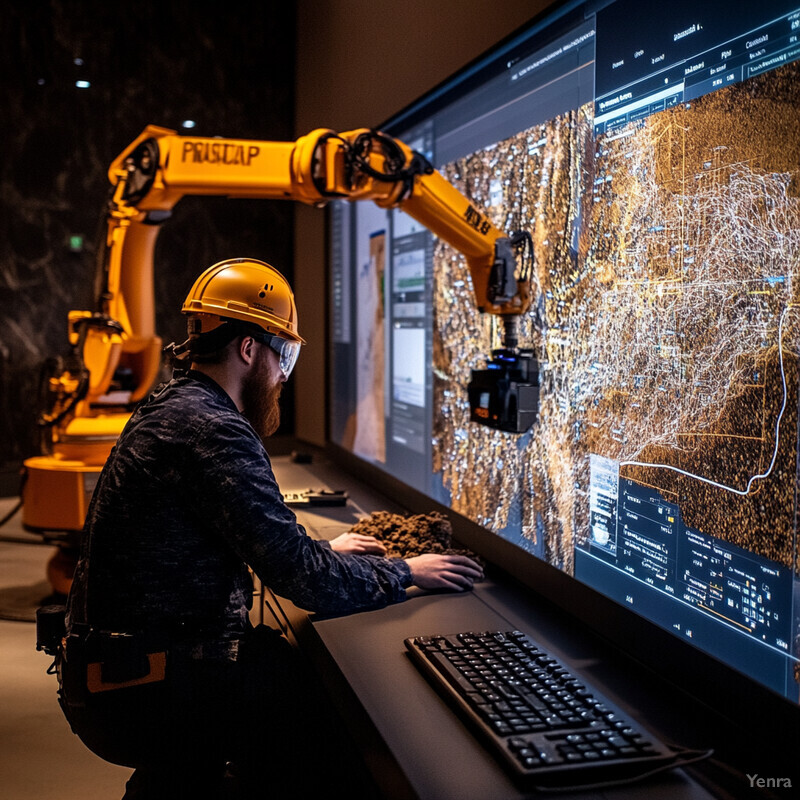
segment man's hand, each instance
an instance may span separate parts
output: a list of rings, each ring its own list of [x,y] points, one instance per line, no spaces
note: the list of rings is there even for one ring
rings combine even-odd
[[[412,581],[415,586],[428,590],[446,590],[465,591],[470,590],[475,582],[483,579],[483,571],[479,565],[466,556],[458,555],[425,554],[404,559],[411,570]]]
[[[386,551],[385,545],[374,537],[355,533],[347,532],[330,541],[330,545],[333,550],[342,554],[363,554],[383,556]]]

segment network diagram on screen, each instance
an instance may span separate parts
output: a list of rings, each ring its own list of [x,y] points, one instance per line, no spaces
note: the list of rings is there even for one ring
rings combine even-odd
[[[538,422],[526,435],[511,434],[470,423],[466,384],[501,336],[497,321],[476,311],[465,259],[401,212],[341,204],[331,214],[334,385],[331,425],[335,442],[519,547],[526,557],[541,558],[790,699],[798,700],[797,498],[800,313],[800,9],[797,0],[759,4],[673,2],[659,17],[632,0],[567,5],[572,12],[521,34],[391,121],[389,131],[429,158],[460,190],[487,209],[498,229],[531,231],[534,246],[536,303],[520,324],[520,338],[537,353],[542,370]]]

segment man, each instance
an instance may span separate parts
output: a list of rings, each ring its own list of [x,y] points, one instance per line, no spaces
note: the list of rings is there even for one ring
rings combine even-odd
[[[225,762],[235,760],[244,784],[268,796],[291,796],[307,770],[281,771],[303,745],[295,739],[329,723],[315,711],[321,705],[292,648],[277,632],[250,626],[248,614],[252,596],[251,568],[266,586],[305,609],[326,614],[343,614],[402,601],[410,584],[429,590],[467,590],[482,577],[480,568],[467,557],[428,554],[402,560],[382,558],[383,546],[372,537],[346,534],[328,544],[310,539],[283,500],[262,441],[278,428],[278,398],[302,347],[293,295],[284,277],[266,262],[236,258],[216,264],[198,277],[182,308],[188,317],[189,339],[174,349],[175,358],[190,360],[191,368],[154,392],[134,413],[104,468],[87,515],[81,555],[68,601],[66,649],[60,665],[63,706],[73,728],[90,748],[107,760],[135,767],[125,798],[218,797]]]

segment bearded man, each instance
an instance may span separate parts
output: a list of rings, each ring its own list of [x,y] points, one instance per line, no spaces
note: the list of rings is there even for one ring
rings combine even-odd
[[[428,554],[403,560],[383,558],[384,548],[375,538],[347,533],[329,543],[310,539],[284,502],[262,441],[279,427],[279,396],[302,346],[293,294],[285,278],[269,264],[252,259],[231,259],[210,267],[196,281],[181,309],[188,318],[189,339],[172,349],[175,357],[191,363],[137,407],[103,469],[87,515],[80,558],[68,601],[65,647],[57,660],[63,707],[73,729],[94,752],[109,761],[135,768],[124,798],[219,798],[229,762],[235,762],[242,796],[315,796],[337,785],[337,769],[343,783],[352,781],[333,745],[342,738],[333,732],[314,681],[280,631],[251,626],[252,570],[268,588],[305,609],[329,615],[373,609],[404,600],[407,586],[464,591],[482,576],[479,566],[466,557]],[[313,755],[302,748],[312,735]],[[321,731],[327,731],[325,748],[319,748]],[[313,758],[313,770],[303,766],[304,757]]]

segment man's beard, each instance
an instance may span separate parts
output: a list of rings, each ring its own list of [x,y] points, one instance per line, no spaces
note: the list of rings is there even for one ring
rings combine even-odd
[[[269,437],[278,429],[280,422],[280,411],[279,400],[282,389],[282,382],[278,381],[271,383],[270,372],[266,363],[266,349],[259,359],[253,366],[243,382],[241,395],[243,406],[242,412],[251,424],[261,439]]]

